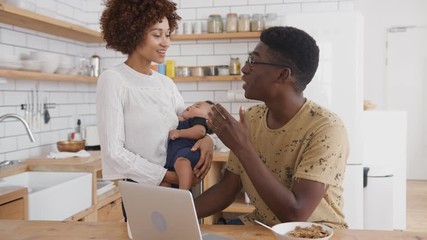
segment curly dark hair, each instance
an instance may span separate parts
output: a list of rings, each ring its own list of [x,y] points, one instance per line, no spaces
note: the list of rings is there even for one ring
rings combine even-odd
[[[106,3],[106,7],[100,19],[101,28],[104,40],[106,41],[106,47],[114,49],[123,53],[124,54],[130,54],[135,50],[138,44],[144,40],[144,37],[149,28],[159,22],[165,17],[168,19],[169,25],[171,32],[177,27],[177,22],[182,18],[176,14],[176,3],[166,0],[108,0]]]
[[[297,28],[286,26],[287,27],[280,26],[278,27],[272,27],[265,30],[261,33],[260,40],[270,48],[269,54],[273,59],[272,60],[281,62],[290,65],[292,70],[292,74],[297,78],[297,80],[294,86],[297,91],[302,92],[311,81],[317,69],[319,61],[319,49],[314,39],[307,33]]]

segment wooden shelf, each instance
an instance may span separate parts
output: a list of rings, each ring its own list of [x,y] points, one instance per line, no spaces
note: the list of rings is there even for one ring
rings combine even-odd
[[[241,75],[229,75],[227,76],[197,76],[179,77],[175,77],[172,79],[176,82],[186,82],[209,81],[240,81],[241,79]]]
[[[234,33],[214,33],[198,34],[178,35],[173,35],[171,36],[171,40],[175,41],[196,40],[208,40],[229,39],[234,39],[255,38],[259,38],[260,34],[260,32],[238,32]]]
[[[4,3],[0,3],[0,22],[45,33],[57,36],[79,41],[89,43],[102,43],[103,40],[100,33],[96,31],[74,24],[73,24],[60,20],[42,15],[23,9],[12,6]]]
[[[97,79],[96,77],[83,76],[79,75],[68,75],[56,74],[46,73],[27,71],[12,70],[0,69],[0,77],[14,79],[20,79],[37,80],[60,81],[84,82],[89,83],[96,83]]]

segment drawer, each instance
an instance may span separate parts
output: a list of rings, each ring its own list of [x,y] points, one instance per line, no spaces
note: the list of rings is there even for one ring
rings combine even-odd
[[[0,205],[0,219],[17,220],[25,220],[25,204],[26,204],[23,198],[19,198],[21,199],[14,200],[10,202]]]

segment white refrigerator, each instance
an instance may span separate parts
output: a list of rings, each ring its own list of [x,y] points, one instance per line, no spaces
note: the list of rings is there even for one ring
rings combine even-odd
[[[363,19],[360,13],[352,11],[344,12],[333,12],[290,14],[285,15],[283,19],[283,25],[297,27],[307,32],[315,38],[320,48],[320,61],[318,70],[314,78],[305,91],[305,96],[336,112],[344,121],[348,132],[350,144],[350,154],[347,165],[344,182],[344,210],[349,227],[353,229],[363,229],[363,158],[361,128],[361,119],[363,108]]]

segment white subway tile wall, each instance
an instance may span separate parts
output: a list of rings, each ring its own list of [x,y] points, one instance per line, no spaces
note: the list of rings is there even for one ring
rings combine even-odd
[[[28,119],[36,139],[36,143],[31,143],[22,124],[14,119],[8,119],[0,123],[0,161],[7,160],[21,160],[33,157],[46,155],[52,151],[56,151],[56,141],[67,139],[68,133],[74,131],[78,119],[82,119],[82,126],[96,124],[96,85],[86,83],[5,79],[0,77],[0,115],[12,112],[26,117],[26,111],[21,109],[21,104],[28,104],[31,99],[31,92],[35,95],[38,88],[39,94],[39,103],[47,102],[54,104],[54,108],[48,109],[51,117],[49,124],[44,124],[42,120]],[[288,13],[322,11],[337,11],[353,9],[353,0],[233,0],[174,0],[178,5],[178,12],[185,22],[201,21],[204,29],[209,15],[213,13],[221,14],[225,18],[226,14],[231,12],[242,13],[276,13],[281,16]],[[124,61],[126,57],[121,54],[105,48],[105,44],[88,44],[54,36],[6,24],[0,22],[0,52],[4,54],[27,55],[34,51],[46,51],[66,55],[72,57],[77,65],[83,57],[88,57],[95,53],[101,57],[101,68],[105,69]],[[168,52],[168,59],[174,59],[177,66],[228,65],[230,57],[239,57],[242,65],[246,59],[247,53],[253,49],[257,43],[257,39],[241,39],[225,40],[174,41]],[[20,0],[20,7],[42,14],[48,15],[58,19],[87,27],[96,31],[100,31],[99,18],[104,7],[104,0]],[[186,104],[209,99],[222,104],[237,118],[240,106],[250,107],[258,102],[242,100],[230,100],[228,96],[229,91],[236,91],[241,93],[241,82],[237,81],[228,82],[184,82],[176,83],[182,94]]]

